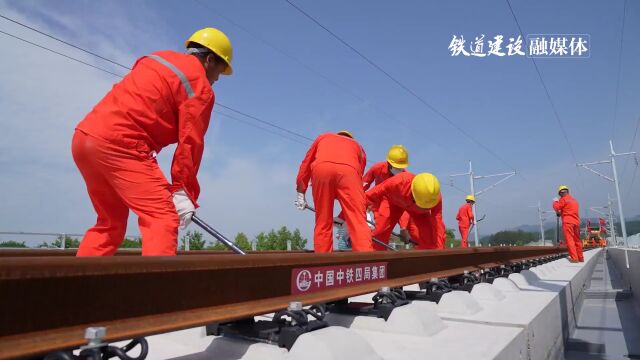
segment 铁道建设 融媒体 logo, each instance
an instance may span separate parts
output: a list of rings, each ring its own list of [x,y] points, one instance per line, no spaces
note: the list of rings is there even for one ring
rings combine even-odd
[[[485,37],[485,33],[472,38],[465,38],[463,34],[459,36],[454,34],[449,44],[448,49],[452,57],[462,56],[479,58],[525,56],[533,58],[589,58],[591,42],[589,34],[528,34],[525,43],[520,35],[507,37],[501,35],[496,35],[492,37]]]

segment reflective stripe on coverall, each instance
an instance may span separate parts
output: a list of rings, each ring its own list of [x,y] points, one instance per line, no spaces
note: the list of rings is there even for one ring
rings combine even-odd
[[[351,240],[353,251],[372,251],[371,236],[371,231],[367,225],[365,216],[366,206],[365,194],[362,186],[362,176],[366,162],[366,154],[358,142],[351,138],[333,133],[324,133],[319,136],[311,146],[300,166],[296,182],[298,193],[306,193],[310,179],[312,183],[312,192],[315,209],[314,252],[333,252],[333,210],[335,198],[339,201]]]
[[[580,232],[579,203],[568,193],[557,201],[553,202],[553,209],[561,214],[562,222],[562,228],[568,252],[570,257],[575,260],[583,260],[583,256],[582,243],[580,239]]]
[[[468,247],[468,237],[470,226],[474,219],[474,213],[473,215],[472,205],[469,203],[464,203],[459,209],[456,219],[459,223],[459,229],[461,236],[461,247],[465,248]]]
[[[183,188],[196,207],[200,189],[196,178],[204,147],[204,136],[208,127],[215,96],[202,65],[196,57],[171,51],[162,51],[138,59],[131,72],[110,91],[78,125],[72,143],[73,157],[86,183],[88,192],[97,214],[97,224],[87,231],[79,247],[78,256],[112,255],[123,240],[130,208],[139,216],[143,255],[176,255],[178,217],[172,198],[172,192]],[[177,143],[171,168],[171,184],[166,180],[155,159],[155,154],[168,145]]]
[[[388,244],[392,230],[396,223],[400,222],[401,227],[406,228],[414,241],[419,242],[415,249],[439,249],[444,248],[445,238],[445,228],[442,218],[442,198],[440,194],[438,205],[430,209],[424,209],[419,207],[414,203],[411,191],[411,183],[415,175],[406,171],[396,175],[370,190],[366,194],[368,203],[372,205],[379,204],[383,199],[387,199],[389,203],[389,212],[381,215],[380,220],[376,219],[376,227],[373,233],[373,237]],[[404,219],[400,221],[405,210],[407,214]]]

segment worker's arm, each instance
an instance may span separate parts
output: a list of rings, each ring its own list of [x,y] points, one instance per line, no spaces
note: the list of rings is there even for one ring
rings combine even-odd
[[[467,215],[469,219],[470,223],[475,223],[475,217],[473,212],[473,208],[470,204],[468,207],[468,213]]]
[[[560,215],[565,205],[564,197],[563,199],[562,197],[558,200],[553,202],[553,208],[556,212],[557,215]]]
[[[360,145],[360,169],[359,173],[361,177],[362,176],[366,167],[366,161],[367,163],[366,153],[364,149]]]
[[[187,195],[196,207],[198,207],[197,201],[200,191],[200,187],[197,179],[197,175],[201,161],[204,148],[204,137],[208,127],[215,98],[212,92],[205,95],[195,96],[189,99],[182,104],[178,111],[178,141],[171,167],[171,171],[172,183],[169,190],[173,193],[183,188]]]
[[[381,184],[377,185],[371,189],[369,189],[366,193],[367,205],[376,205],[381,202],[385,195],[394,184],[393,178],[389,179]]]
[[[306,193],[310,179],[311,175],[311,165],[315,159],[315,156],[317,149],[318,144],[322,137],[321,135],[314,141],[309,149],[306,154],[300,166],[296,181],[297,192],[302,194]]]
[[[437,239],[437,244],[445,244],[446,236],[446,229],[443,221],[442,212],[442,198],[434,208],[430,209],[430,215],[432,219],[431,223],[433,224],[432,235],[434,239]]]
[[[398,223],[400,227],[401,230],[406,230],[409,224],[410,218],[410,216],[408,212],[404,211],[400,218]]]
[[[367,171],[363,177],[363,185],[364,191],[367,191],[372,185],[375,180],[376,175],[378,171],[378,166],[376,165],[378,164],[374,165]]]

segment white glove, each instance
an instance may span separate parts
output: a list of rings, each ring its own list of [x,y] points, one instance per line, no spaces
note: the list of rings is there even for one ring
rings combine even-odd
[[[367,224],[371,230],[375,229],[375,217],[372,211],[368,209],[366,212],[366,216]]]
[[[191,218],[195,211],[195,206],[189,198],[184,190],[181,189],[173,193],[173,201],[180,219],[180,229],[184,229],[191,223]]]
[[[559,200],[559,198],[558,197],[554,197],[553,200],[553,202],[558,202]]]
[[[297,198],[294,204],[299,210],[305,210],[305,209],[307,205],[306,199],[304,193],[298,193],[297,196]]]

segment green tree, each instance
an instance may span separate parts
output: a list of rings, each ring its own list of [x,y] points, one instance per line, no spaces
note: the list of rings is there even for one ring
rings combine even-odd
[[[50,244],[45,241],[37,246],[39,248],[61,248],[63,237],[64,236],[60,235]],[[78,248],[80,243],[80,240],[76,238],[73,238],[65,234],[64,239],[65,249],[68,248]]]
[[[203,238],[203,234],[198,231],[187,231],[186,235],[183,235],[180,241],[180,245],[179,250],[185,250],[185,246],[187,241],[189,242],[189,250],[204,250],[207,246],[207,241]]]
[[[446,233],[445,248],[458,247],[460,247],[460,240],[455,239],[454,229],[446,229]]]
[[[252,249],[252,245],[248,239],[248,237],[243,232],[239,232],[235,237],[234,241],[237,246],[241,249],[245,251],[251,251]]]
[[[267,233],[261,232],[255,236],[256,245],[257,251],[274,250],[287,250],[287,242],[290,241],[292,250],[301,250],[306,249],[307,239],[302,237],[299,229],[295,229],[292,233],[285,225],[276,231],[272,230]]]
[[[141,248],[142,246],[141,239],[139,238],[135,238],[131,239],[126,237],[120,245],[120,248]]]
[[[506,231],[500,231],[492,235],[483,238],[483,241],[487,243],[491,246],[509,245],[510,246],[522,246],[531,243],[539,242],[539,233],[527,232],[520,230],[516,231],[508,230]]]
[[[28,248],[28,246],[26,246],[25,241],[21,242],[10,240],[8,241],[6,241],[0,242],[0,248]]]

